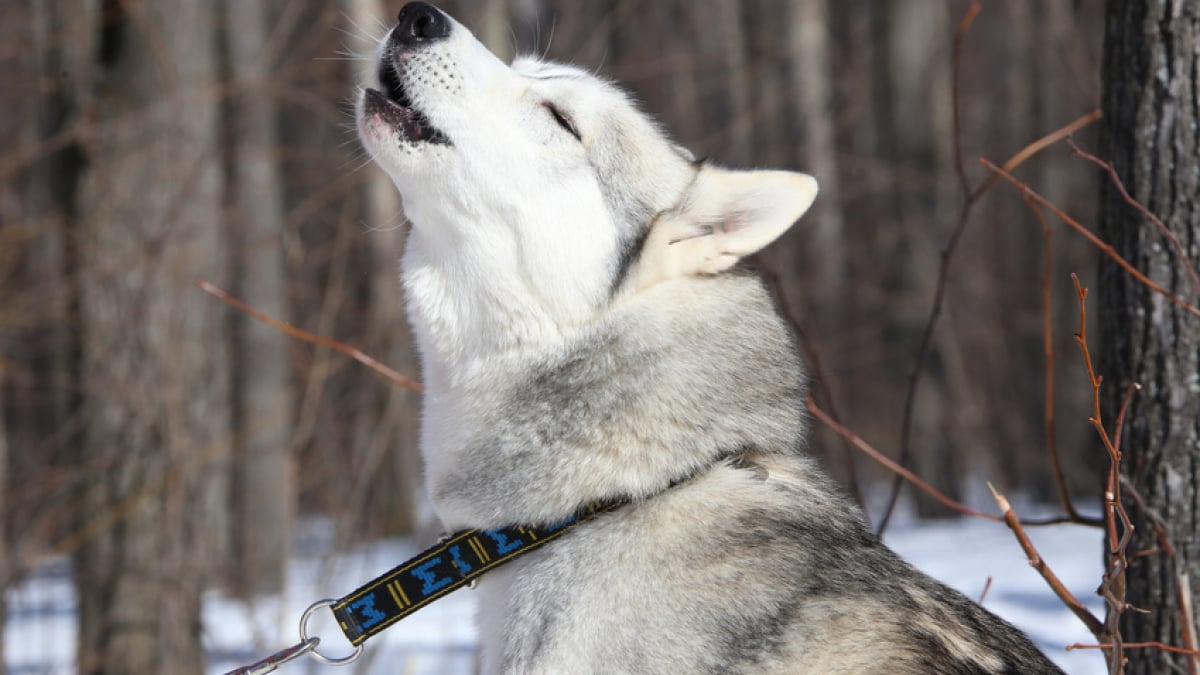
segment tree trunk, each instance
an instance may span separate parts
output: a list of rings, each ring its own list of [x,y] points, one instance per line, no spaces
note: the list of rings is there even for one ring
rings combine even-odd
[[[826,0],[790,0],[787,21],[791,28],[787,46],[792,75],[792,89],[803,132],[804,146],[800,168],[816,176],[821,193],[802,232],[803,244],[795,247],[815,251],[806,262],[808,280],[823,290],[814,316],[819,316],[825,326],[837,326],[837,310],[843,306],[840,294],[845,276],[844,231],[838,185],[838,164],[835,144],[837,140],[834,128],[829,38],[829,14]]]
[[[194,289],[193,279],[225,283],[216,69],[218,15],[209,4],[165,0],[152,3],[107,3],[103,17],[88,170],[80,194],[81,315],[85,433],[80,462],[98,468],[83,489],[78,537],[84,544],[74,557],[80,602],[79,673],[114,675],[201,673],[200,598],[210,568],[227,554],[229,394],[225,321],[228,309]]]
[[[234,320],[234,359],[233,380],[235,432],[233,480],[234,585],[241,594],[281,592],[289,553],[295,495],[294,461],[289,443],[292,428],[287,335],[276,329],[239,314]],[[264,63],[263,47],[269,31],[262,3],[226,0],[224,32],[227,66],[234,90],[228,112],[230,174],[228,183],[231,212],[228,220],[230,247],[238,257],[232,280],[234,292],[251,306],[274,317],[286,320],[288,307],[283,242],[282,193],[276,161],[276,111],[270,85],[271,63]]]
[[[1200,395],[1200,322],[1106,260],[1100,270],[1101,372],[1105,377],[1106,422],[1113,424],[1122,395],[1132,382],[1143,388],[1132,396],[1120,445],[1125,455],[1122,471],[1145,500],[1147,512],[1129,505],[1135,528],[1130,552],[1159,546],[1148,511],[1162,517],[1175,552],[1174,559],[1162,553],[1133,559],[1128,573],[1128,602],[1151,613],[1125,612],[1121,625],[1125,642],[1157,641],[1197,649],[1195,609],[1200,609],[1200,565]],[[1181,260],[1170,242],[1148,221],[1125,203],[1105,177],[1101,222],[1103,235],[1116,251],[1166,289],[1195,303],[1199,296],[1183,266],[1200,263],[1200,133],[1197,129],[1200,105],[1200,0],[1107,0],[1103,69],[1104,100],[1103,150],[1133,196],[1156,214],[1185,247],[1189,260]],[[1128,673],[1198,672],[1199,660],[1152,649],[1128,649]],[[1184,605],[1194,609],[1190,621],[1184,619]]]
[[[886,107],[879,117],[884,127],[882,134],[884,153],[897,163],[893,191],[896,237],[893,242],[878,241],[891,250],[880,251],[879,260],[892,260],[883,273],[894,294],[890,301],[898,318],[886,330],[902,336],[901,351],[890,360],[895,383],[908,380],[917,346],[928,320],[930,303],[935,294],[939,247],[943,247],[956,202],[936,180],[915,182],[913,176],[951,176],[953,156],[949,123],[952,104],[947,30],[951,24],[946,3],[929,0],[903,0],[886,4],[879,57],[885,59],[881,73],[889,85],[879,104]],[[935,347],[929,354],[916,397],[909,445],[913,470],[943,492],[958,497],[958,482],[963,461],[947,438],[947,418],[952,414],[944,355]],[[924,517],[945,516],[950,512],[922,491],[913,491],[919,515]],[[905,393],[896,393],[896,401],[903,401]]]

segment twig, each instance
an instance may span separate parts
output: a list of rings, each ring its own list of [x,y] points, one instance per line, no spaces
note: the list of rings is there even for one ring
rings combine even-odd
[[[1129,194],[1111,162],[1105,161],[1096,156],[1081,149],[1072,139],[1067,139],[1067,143],[1071,147],[1073,155],[1078,156],[1098,166],[1106,172],[1126,203],[1140,212],[1152,222],[1157,228],[1171,243],[1181,264],[1185,267],[1191,279],[1198,296],[1200,296],[1200,277],[1197,273],[1181,243],[1173,232],[1152,212],[1145,206]]]
[[[1106,554],[1106,568],[1098,593],[1105,599],[1107,607],[1103,634],[1096,637],[1103,643],[1107,639],[1110,646],[1108,650],[1109,671],[1113,674],[1122,672],[1125,663],[1124,646],[1120,630],[1120,617],[1126,609],[1136,609],[1126,602],[1126,574],[1128,567],[1128,548],[1134,528],[1122,501],[1120,485],[1120,434],[1136,382],[1128,387],[1122,401],[1116,420],[1117,442],[1113,442],[1103,424],[1100,402],[1101,377],[1095,373],[1086,337],[1086,305],[1087,289],[1082,286],[1076,274],[1072,273],[1071,278],[1076,289],[1080,308],[1080,328],[1075,337],[1084,359],[1093,397],[1093,414],[1088,420],[1097,431],[1110,458],[1105,494],[1105,524],[1109,545]],[[1118,534],[1118,518],[1121,530]]]
[[[1102,118],[1102,112],[1099,107],[1074,120],[1066,125],[1046,135],[1029,144],[1007,160],[1002,166],[1005,170],[1010,172],[1030,158],[1055,143],[1069,138],[1076,132],[1088,126]],[[996,175],[990,175],[973,194],[977,199],[1000,180]]]
[[[954,166],[964,198],[970,200],[971,189],[966,175],[962,157],[961,144],[960,107],[958,103],[958,89],[959,73],[961,65],[961,47],[964,38],[982,8],[981,3],[977,0],[972,1],[955,32],[953,39],[951,56],[952,108],[952,130],[954,150]]]
[[[806,400],[809,411],[839,435],[903,479],[908,481],[947,507],[957,512],[998,522],[1003,521],[1000,517],[973,509],[959,502],[939,491],[908,470],[875,449],[858,436],[834,420],[816,405],[810,395]]]
[[[400,386],[419,392],[423,389],[421,384],[401,374],[359,350],[343,343],[302,330],[262,313],[226,292],[204,280],[196,280],[195,284],[202,290],[236,308],[244,313],[293,337],[307,342],[336,350],[360,362]]]
[[[1026,195],[1033,199],[1081,234],[1138,281],[1153,291],[1163,296],[1189,313],[1200,317],[1200,309],[1188,303],[1150,279],[1117,253],[1113,247],[1098,237],[1085,227],[1027,185],[1010,174],[1008,170],[998,167],[985,158],[980,158],[980,163],[1014,185]]]
[[[1147,648],[1200,657],[1200,650],[1188,649],[1174,646],[1160,642],[1138,642],[1134,643],[1123,643],[1121,646],[1125,648]],[[1091,645],[1077,643],[1066,646],[1066,650],[1070,651],[1075,650],[1100,649],[1108,650],[1113,648],[1112,643],[1091,644]]]
[[[1053,263],[1052,248],[1053,231],[1048,225],[1042,212],[1034,201],[1026,197],[1026,202],[1033,212],[1041,227],[1044,238],[1044,268],[1041,280],[1043,332],[1043,343],[1045,364],[1044,393],[1044,420],[1046,444],[1060,500],[1068,516],[1078,523],[1094,526],[1103,526],[1103,519],[1083,517],[1075,508],[1069,494],[1056,441],[1054,403],[1054,390],[1055,376],[1050,284]]]
[[[901,466],[873,447],[860,437],[837,422],[817,406],[810,395],[806,400],[808,410],[829,428],[883,466],[929,495],[950,509],[963,514],[996,522],[1004,522],[1002,517],[976,510],[957,501],[934,488],[912,472]],[[1072,522],[1069,517],[1064,516],[1040,520],[1021,521],[1023,526],[1044,526],[1064,524]]]
[[[973,191],[966,193],[956,224],[941,254],[938,278],[930,311],[909,379],[905,400],[897,461],[903,466],[907,465],[911,451],[910,441],[917,389],[932,346],[932,337],[944,302],[950,262],[964,231],[974,205],[999,179],[993,174]],[[1035,154],[1100,119],[1102,115],[1101,109],[1095,109],[1060,128],[1032,142],[1017,152],[1004,163],[1005,170],[1011,171]],[[898,476],[893,482],[888,502],[876,533],[882,535],[888,524],[898,498],[901,483]],[[958,81],[956,77],[952,82],[952,106],[957,120],[959,105]],[[974,21],[974,4],[958,28],[963,33]],[[955,158],[960,156],[959,130],[955,124]],[[958,172],[960,182],[965,183],[965,172]],[[962,38],[956,33],[956,42]],[[962,167],[959,160],[955,168]],[[953,58],[958,58],[955,50]]]
[[[993,582],[993,577],[990,575],[988,575],[984,586],[977,601],[977,604],[983,604],[992,586]]]
[[[1058,597],[1085,625],[1098,640],[1104,640],[1104,626],[1065,586],[1040,555],[1024,530],[1021,523],[1005,497],[998,492],[989,481],[988,486],[1004,515],[1003,520],[1013,532],[1032,566],[1043,578]]]

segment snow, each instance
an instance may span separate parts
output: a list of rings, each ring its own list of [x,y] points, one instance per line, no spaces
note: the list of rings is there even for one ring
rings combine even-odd
[[[917,567],[977,600],[989,576],[994,580],[983,605],[1026,631],[1068,673],[1083,675],[1106,673],[1099,651],[1064,651],[1065,644],[1093,641],[1081,624],[1057,599],[1031,567],[1006,526],[975,518],[928,522],[899,521],[885,536],[887,543]],[[259,659],[298,641],[296,623],[306,606],[321,598],[341,595],[420,551],[413,540],[388,541],[362,546],[340,557],[327,554],[333,533],[327,522],[306,523],[289,570],[289,582],[282,596],[246,604],[217,591],[207,594],[204,605],[204,642],[209,658],[207,672],[217,675]],[[473,627],[474,597],[469,591],[461,591],[438,601],[371,640],[353,669],[332,670],[306,657],[280,668],[281,675],[330,675],[347,671],[362,675],[456,675],[473,673],[475,635]],[[59,558],[43,561],[22,584],[6,591],[5,672],[11,675],[65,675],[74,673],[76,601],[67,560]],[[1065,585],[1097,615],[1102,606],[1094,592],[1101,574],[1099,535],[1095,529],[1066,525],[1029,529],[1030,538]],[[309,633],[326,637],[321,651],[335,657],[350,652],[328,612],[319,611]]]

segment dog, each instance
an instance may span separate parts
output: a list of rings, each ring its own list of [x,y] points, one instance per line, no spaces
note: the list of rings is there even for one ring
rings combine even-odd
[[[440,519],[451,529],[554,524],[595,502],[627,502],[486,575],[478,586],[482,672],[586,675],[590,673],[1061,673],[1020,631],[900,559],[874,536],[858,510],[805,454],[805,377],[794,340],[762,281],[739,262],[779,238],[809,207],[818,192],[814,178],[788,171],[734,170],[703,162],[676,144],[617,87],[576,67],[525,57],[503,64],[453,18],[427,3],[411,2],[377,49],[377,82],[362,91],[355,114],[362,143],[399,189],[411,227],[401,265],[406,307],[422,362],[425,389],[421,441],[428,491]]]

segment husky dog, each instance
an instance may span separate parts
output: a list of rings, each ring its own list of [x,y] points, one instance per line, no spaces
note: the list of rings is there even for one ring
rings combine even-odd
[[[422,445],[428,489],[440,518],[452,529],[555,523],[596,501],[627,500],[627,504],[576,527],[561,538],[488,574],[479,585],[483,671],[487,673],[587,674],[592,673],[1060,673],[1018,630],[901,560],[871,533],[860,513],[805,454],[805,378],[792,338],[761,281],[736,264],[785,232],[811,204],[818,190],[812,177],[783,171],[735,171],[704,163],[673,143],[614,86],[574,67],[523,57],[506,66],[457,22],[427,3],[412,2],[378,49],[378,87],[364,90],[356,112],[362,142],[401,191],[411,227],[403,260],[403,284],[423,366],[425,388]]]

